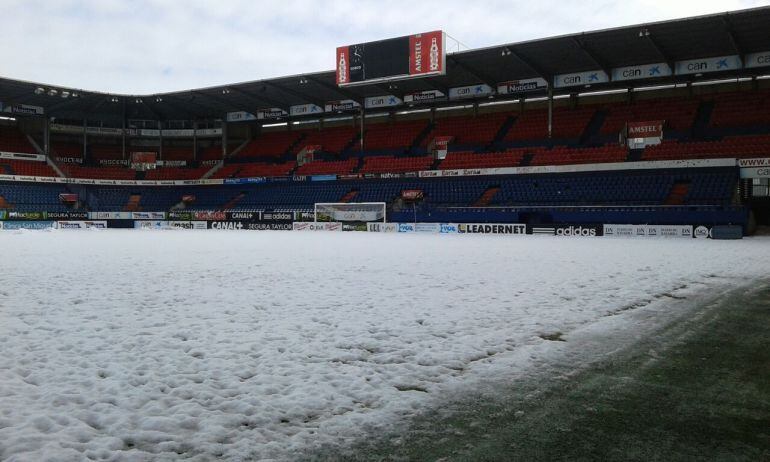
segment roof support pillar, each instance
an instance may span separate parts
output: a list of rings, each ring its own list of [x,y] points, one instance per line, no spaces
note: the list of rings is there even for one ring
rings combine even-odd
[[[45,116],[43,120],[43,149],[45,157],[50,157],[50,151],[51,153],[50,144],[50,121],[49,117]]]
[[[360,151],[363,152],[365,148],[365,124],[364,109],[364,105],[360,105]]]
[[[82,150],[83,163],[85,163],[87,159],[86,160],[87,146],[87,118],[84,114],[83,123],[83,152]]]
[[[553,129],[553,90],[551,85],[548,88],[548,127],[548,140],[552,139]]]
[[[193,161],[197,161],[198,151],[198,146],[197,131],[198,125],[196,120],[192,120],[193,134]]]
[[[228,140],[227,125],[227,115],[225,114],[222,119],[222,159],[224,160],[227,154],[227,144]]]
[[[159,119],[157,126],[158,126],[159,134],[159,160],[163,160],[163,125],[161,121]]]
[[[123,99],[122,106],[122,155],[121,159],[124,160],[126,159],[126,155],[127,135],[126,131],[127,131],[126,107],[125,99]]]

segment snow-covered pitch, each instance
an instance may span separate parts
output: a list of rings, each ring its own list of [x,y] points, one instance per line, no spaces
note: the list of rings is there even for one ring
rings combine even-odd
[[[528,348],[558,344],[540,337],[597,324],[608,315],[624,320],[627,308],[665,294],[672,297],[689,287],[704,291],[730,281],[747,281],[769,272],[769,240],[718,241],[687,239],[641,240],[507,236],[264,232],[112,231],[3,232],[0,241],[0,461],[109,459],[114,460],[283,458],[327,444],[346,444],[382,425],[401,421],[439,402],[447,394],[470,390],[478,376],[510,377],[518,368],[535,367],[523,359]]]

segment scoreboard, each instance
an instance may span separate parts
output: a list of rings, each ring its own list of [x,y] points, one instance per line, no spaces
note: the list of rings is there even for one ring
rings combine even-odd
[[[339,86],[343,86],[409,78],[444,74],[446,65],[445,44],[445,35],[441,30],[425,33],[360,44],[338,47],[336,53],[336,81]]]

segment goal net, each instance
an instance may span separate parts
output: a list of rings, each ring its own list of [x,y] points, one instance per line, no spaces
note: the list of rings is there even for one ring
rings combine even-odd
[[[315,222],[367,223],[370,222],[386,222],[386,203],[382,202],[375,203],[315,203]]]

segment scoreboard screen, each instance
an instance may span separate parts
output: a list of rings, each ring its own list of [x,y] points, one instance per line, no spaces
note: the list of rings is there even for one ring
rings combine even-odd
[[[341,86],[414,77],[444,74],[445,70],[445,58],[444,35],[441,31],[435,31],[379,41],[339,47],[336,54],[336,76],[337,84]]]

